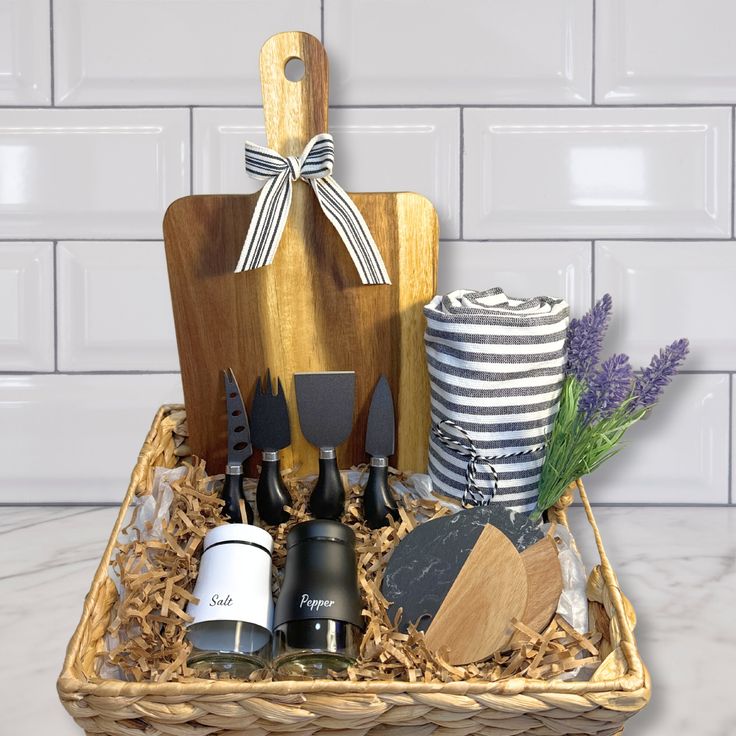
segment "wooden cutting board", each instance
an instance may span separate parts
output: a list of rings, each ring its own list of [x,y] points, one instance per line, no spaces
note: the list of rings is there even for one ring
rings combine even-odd
[[[539,633],[547,627],[555,613],[562,591],[563,582],[556,543],[552,537],[548,536],[521,552],[521,559],[526,572],[528,591],[526,607],[519,620],[533,630]],[[511,645],[527,639],[522,635],[514,635],[511,641]]]
[[[268,369],[283,380],[291,415],[292,447],[282,453],[284,467],[299,465],[301,473],[317,470],[317,455],[300,434],[292,374],[299,371],[356,370],[356,425],[349,441],[337,450],[341,468],[365,461],[364,434],[371,393],[381,373],[388,377],[397,402],[397,442],[392,464],[409,472],[426,469],[429,422],[429,390],[423,346],[424,317],[421,309],[435,294],[438,235],[437,215],[429,200],[413,192],[350,194],[373,234],[393,284],[363,286],[345,246],[321,210],[308,183],[295,181],[289,218],[273,264],[256,270],[233,274],[258,195],[191,195],[173,202],[164,216],[164,238],[192,452],[206,459],[210,472],[223,472],[226,448],[226,423],[222,369],[231,366],[249,408],[257,377]],[[283,155],[299,155],[313,135],[328,131],[328,65],[325,50],[317,39],[307,33],[291,32],[272,36],[261,49],[260,65],[267,144]],[[285,63],[296,57],[305,63],[305,76],[298,82],[289,81],[284,74]],[[254,475],[256,456],[247,470]]]
[[[527,599],[527,580],[520,554],[509,539],[495,527],[488,525],[484,529],[425,634],[427,645],[431,651],[437,652],[447,646],[449,664],[459,665],[484,660],[504,646],[512,636],[512,618],[520,618],[525,608]]]

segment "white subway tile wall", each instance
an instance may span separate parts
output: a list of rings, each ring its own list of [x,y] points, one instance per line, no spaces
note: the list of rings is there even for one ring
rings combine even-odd
[[[51,101],[50,28],[50,0],[0,0],[0,105],[49,105]]]
[[[581,314],[589,308],[591,296],[591,270],[592,254],[590,242],[506,242],[440,242],[437,290],[443,294],[458,289],[485,289],[491,284],[501,284],[510,296],[527,296],[533,294],[546,294],[563,296],[571,306],[573,312]]]
[[[615,316],[606,349],[628,351],[639,366],[660,346],[680,336],[690,336],[694,354],[652,418],[633,429],[631,445],[588,481],[590,496],[596,503],[731,504],[736,418],[732,402],[736,372],[736,332],[730,301],[736,270],[734,230],[733,151],[736,63],[731,36],[736,8],[730,0],[463,0],[50,0],[0,0],[0,437],[0,502],[119,502],[156,406],[182,399],[160,220],[169,202],[188,193],[253,192],[260,186],[243,172],[243,140],[264,141],[257,50],[272,32],[301,29],[323,38],[331,61],[330,127],[336,138],[336,177],[351,191],[415,190],[433,200],[441,221],[439,291],[501,285],[514,295],[563,294],[579,316],[605,291],[614,296]]]
[[[736,245],[733,241],[711,242],[626,242],[600,241],[595,246],[595,281],[597,298],[607,292],[611,294],[615,304],[627,305],[610,327],[608,347],[617,352],[627,352],[635,363],[647,364],[661,341],[670,341],[685,334],[690,340],[692,353],[688,361],[688,370],[736,371],[736,327],[729,315],[733,308],[733,291],[736,284]]]
[[[54,259],[52,243],[17,242],[9,243],[0,243],[0,371],[53,371],[55,367],[54,348]]]
[[[2,440],[2,475],[0,479],[0,502],[40,503],[53,502],[85,503],[122,500],[145,435],[155,412],[161,404],[183,400],[179,374],[112,375],[26,374],[22,375],[0,375],[0,436]]]
[[[190,192],[190,153],[189,112],[183,109],[0,109],[0,238],[162,238],[162,215],[171,201]]]
[[[591,97],[593,3],[587,0],[464,0],[460,3],[443,0],[325,0],[325,43],[332,60],[332,102],[343,105],[386,104],[589,104]]]
[[[596,31],[596,102],[625,104],[638,103],[733,103],[736,98],[736,55],[734,51],[733,29],[736,24],[736,4],[727,0],[668,0],[665,5],[659,0],[597,0]]]
[[[599,469],[586,485],[595,501],[602,503],[617,503],[650,504],[665,501],[672,503],[727,503],[729,499],[729,376],[722,374],[688,374],[676,377],[666,397],[653,413],[627,433],[625,449]]]
[[[57,247],[58,366],[60,371],[110,371],[133,370],[179,371],[179,367],[163,243],[159,242],[60,242]]]
[[[465,159],[464,235],[469,238],[543,238],[729,237],[731,233],[731,110],[727,108],[646,108],[632,109],[591,107],[583,108],[498,109],[472,108],[465,110]]]
[[[261,104],[261,94],[258,67],[258,52],[265,38],[284,30],[301,30],[320,35],[320,0],[175,0],[58,0],[54,0],[55,89],[57,105],[162,105]]]

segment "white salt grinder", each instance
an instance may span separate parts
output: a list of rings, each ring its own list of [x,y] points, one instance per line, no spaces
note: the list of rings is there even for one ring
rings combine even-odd
[[[247,679],[251,672],[266,666],[271,650],[273,614],[273,601],[271,591],[273,538],[263,529],[249,524],[225,524],[210,530],[205,537],[199,573],[193,594],[200,602],[187,605],[187,613],[194,618],[188,626],[187,637],[194,647],[187,664],[192,668],[204,672],[220,672]]]

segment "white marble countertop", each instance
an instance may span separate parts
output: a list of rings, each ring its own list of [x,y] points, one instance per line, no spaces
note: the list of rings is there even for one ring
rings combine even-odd
[[[732,736],[736,731],[736,711],[732,673],[736,652],[734,626],[736,606],[736,508],[600,508],[594,510],[608,553],[626,595],[631,599],[639,617],[637,636],[642,656],[653,677],[653,697],[647,709],[628,723],[626,736]],[[3,538],[0,568],[0,624],[4,666],[0,670],[0,697],[2,701],[2,733],[15,736],[24,733],[57,736],[79,736],[80,731],[58,702],[54,686],[67,644],[80,615],[82,603],[116,515],[116,509],[92,507],[0,508],[0,534]],[[592,537],[580,530],[578,539],[587,562],[594,562]],[[580,509],[572,510],[572,530],[586,529]]]

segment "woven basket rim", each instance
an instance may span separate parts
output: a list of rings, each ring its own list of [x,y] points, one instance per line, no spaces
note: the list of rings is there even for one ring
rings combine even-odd
[[[112,697],[173,696],[221,696],[225,694],[262,695],[283,695],[295,692],[334,695],[421,693],[454,696],[467,694],[522,695],[526,693],[540,696],[571,695],[583,696],[596,693],[634,693],[645,690],[648,699],[649,677],[638,652],[632,628],[626,615],[621,591],[609,561],[582,482],[576,484],[588,521],[593,531],[600,559],[600,571],[610,595],[621,638],[620,648],[626,661],[628,671],[624,676],[613,679],[581,682],[553,680],[546,681],[519,677],[494,682],[484,681],[440,683],[410,683],[402,681],[335,681],[331,680],[248,682],[236,680],[156,683],[97,678],[80,678],[76,674],[85,634],[100,596],[100,592],[107,580],[111,555],[131,502],[148,467],[148,460],[161,420],[172,412],[185,409],[183,404],[164,404],[157,411],[142,447],[116,521],[84,602],[81,618],[67,647],[63,667],[57,682],[59,695]],[[555,509],[558,520],[567,526],[564,506]]]

